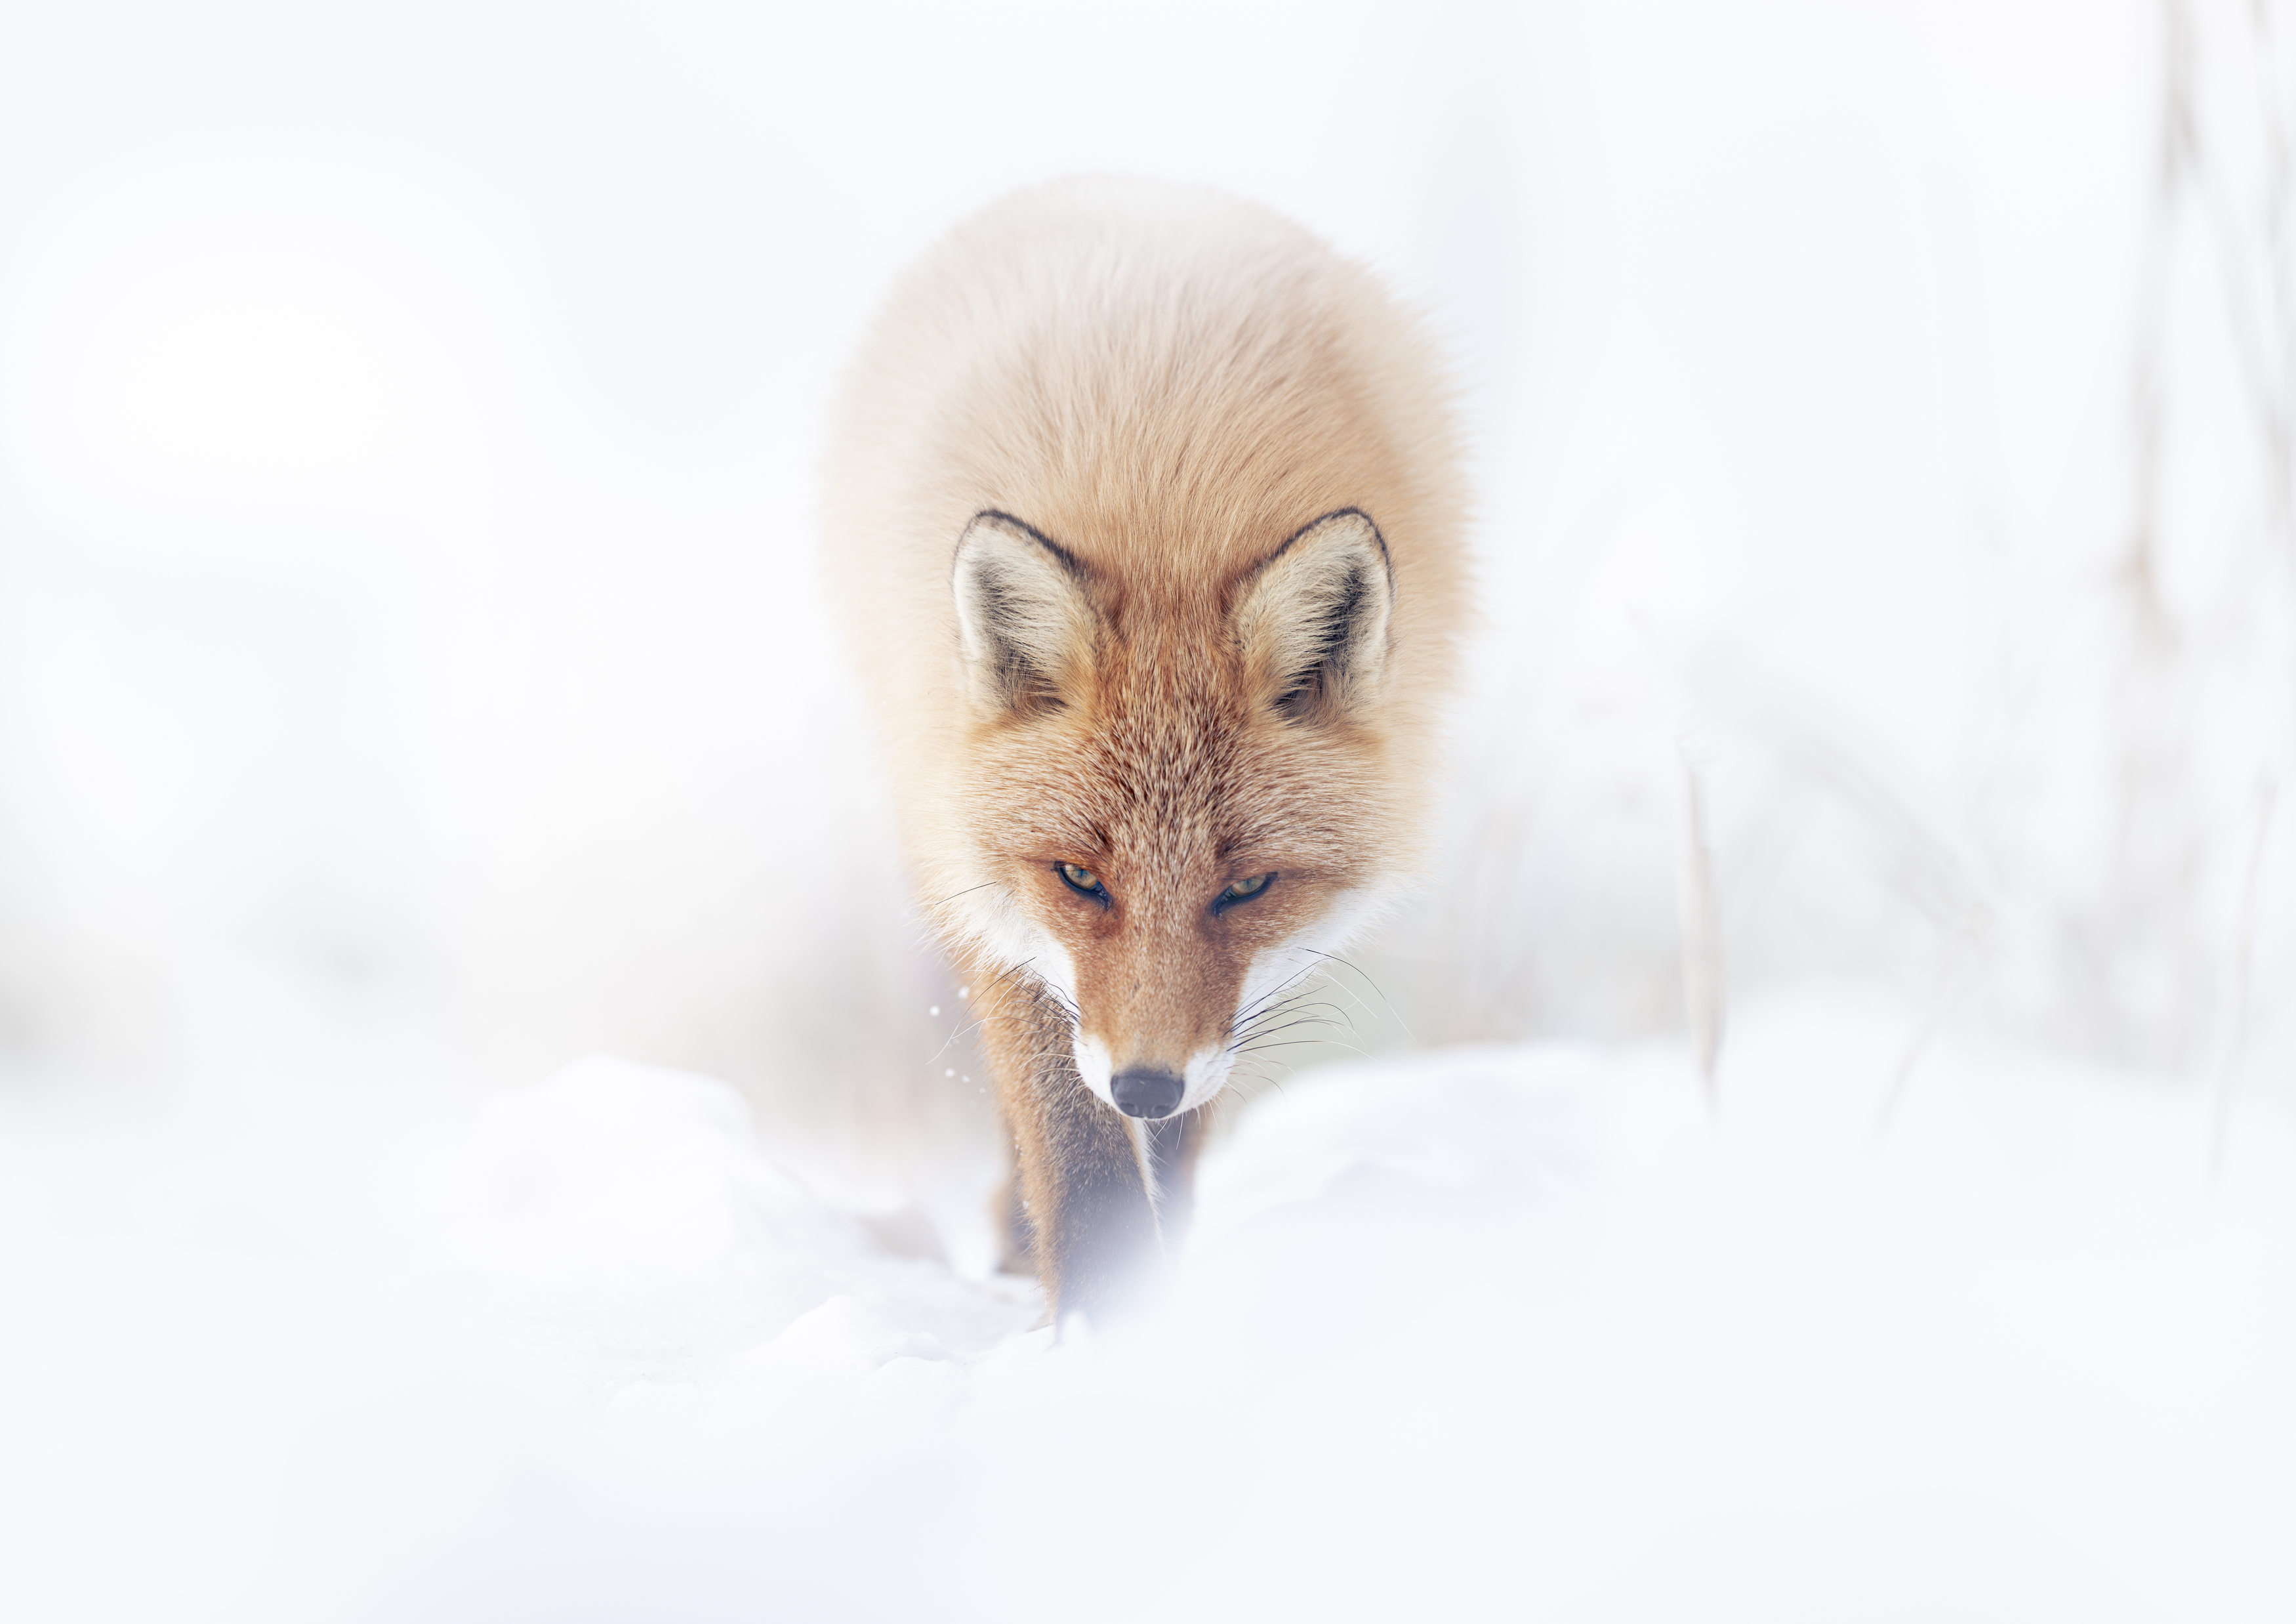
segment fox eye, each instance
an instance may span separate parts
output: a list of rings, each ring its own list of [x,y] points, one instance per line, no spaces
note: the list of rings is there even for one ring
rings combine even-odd
[[[1071,889],[1104,903],[1109,899],[1105,886],[1093,871],[1073,863],[1062,863],[1055,866],[1060,875]]]
[[[1223,908],[1230,905],[1248,900],[1262,893],[1276,876],[1272,873],[1236,881],[1223,890],[1216,903],[1216,907]]]

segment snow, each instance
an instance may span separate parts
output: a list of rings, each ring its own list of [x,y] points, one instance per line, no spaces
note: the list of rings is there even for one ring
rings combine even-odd
[[[926,1226],[890,1226],[794,1177],[736,1092],[705,1077],[597,1057],[494,1100],[410,1087],[392,1105],[255,1120],[20,1095],[4,1119],[0,1432],[8,1438],[0,1615],[29,1620],[1398,1617],[2268,1620],[2296,1601],[2284,1531],[2296,1507],[2296,1183],[2286,1123],[2246,1123],[2212,1178],[2204,1092],[1949,1039],[1929,1044],[1882,1120],[1915,1026],[1889,1000],[1836,987],[1756,1005],[1739,1020],[1712,1115],[1681,1046],[1477,1045],[1304,1072],[1242,1108],[1204,1164],[1200,1222],[1154,1315],[1054,1338],[1032,1284],[952,1269]]]
[[[2291,1392],[2296,1196],[2296,541],[2289,519],[2291,33],[2269,6],[1545,0],[1295,5],[871,7],[82,2],[0,16],[0,1620],[427,1620],[1207,1616],[2281,1620],[2296,1614]],[[1480,611],[1424,897],[1365,950],[1358,1061],[1302,1068],[1235,1114],[1160,1315],[1054,1341],[1032,1287],[989,1274],[996,1134],[962,992],[915,930],[870,736],[810,574],[820,424],[847,356],[900,267],[955,219],[1021,185],[1105,170],[1196,179],[1268,202],[1373,266],[1427,315],[1459,368]],[[1712,1110],[1683,1043],[1685,980],[1713,984],[1726,1028]]]

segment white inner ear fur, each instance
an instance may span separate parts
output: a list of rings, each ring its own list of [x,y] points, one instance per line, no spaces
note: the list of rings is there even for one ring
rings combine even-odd
[[[1327,515],[1292,538],[1249,580],[1234,612],[1234,627],[1253,669],[1283,696],[1321,677],[1325,699],[1343,709],[1353,701],[1376,699],[1386,677],[1393,589],[1384,540],[1368,516],[1351,509]]]
[[[961,654],[972,697],[984,709],[1003,709],[1055,696],[1064,674],[1089,652],[1096,619],[1073,559],[1007,515],[986,512],[973,518],[958,542],[952,578]]]

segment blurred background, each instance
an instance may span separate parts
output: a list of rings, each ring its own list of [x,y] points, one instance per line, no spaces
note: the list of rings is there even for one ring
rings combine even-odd
[[[1778,988],[1882,986],[1932,1030],[2005,1031],[2221,1092],[2237,1121],[2285,1118],[2296,1041],[2296,840],[2286,779],[2296,716],[2296,46],[2279,8],[2224,0],[1423,4],[912,6],[16,4],[0,19],[0,1054],[13,1084],[250,1104],[437,1081],[522,1083],[593,1050],[728,1076],[820,1159],[988,1131],[946,1061],[955,991],[908,917],[876,763],[815,586],[816,459],[838,373],[892,277],[951,223],[1013,187],[1074,172],[1134,171],[1209,183],[1271,203],[1379,269],[1443,339],[1472,445],[1481,626],[1459,711],[1444,855],[1416,907],[1366,954],[1366,1045],[1682,1032],[1687,1006],[1718,1011],[1726,1098],[1729,1008]]]

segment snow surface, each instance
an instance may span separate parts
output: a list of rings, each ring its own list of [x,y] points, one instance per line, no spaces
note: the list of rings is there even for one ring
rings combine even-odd
[[[1054,1341],[1032,1285],[953,1271],[926,1224],[846,1208],[786,1173],[737,1093],[708,1078],[598,1058],[485,1103],[411,1086],[389,1104],[196,1116],[26,1088],[0,1096],[1,1615],[12,1620],[687,1620],[833,1618],[2285,1619],[2296,1596],[2288,1531],[2296,1505],[2296,1139],[2283,1120],[2239,1120],[2213,1179],[2202,1091],[1941,1039],[1923,1050],[1886,1121],[1883,1108],[1918,1032],[1893,1005],[1835,988],[1742,1012],[1711,1117],[1680,1047],[1472,1046],[1303,1073],[1243,1108],[1204,1164],[1201,1220],[1154,1320]]]

